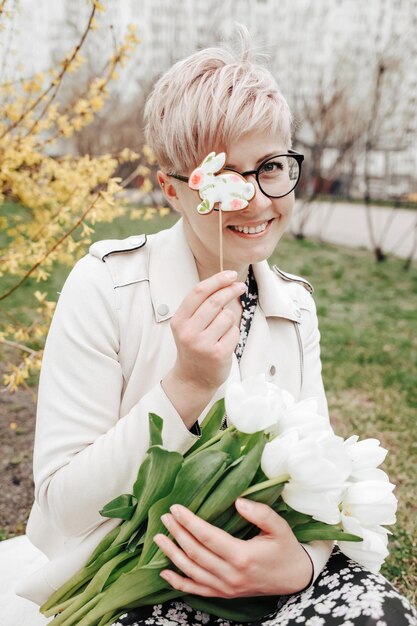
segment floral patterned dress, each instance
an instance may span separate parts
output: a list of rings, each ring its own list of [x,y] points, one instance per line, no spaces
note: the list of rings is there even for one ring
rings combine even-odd
[[[281,596],[273,613],[264,617],[262,621],[252,622],[252,626],[417,626],[417,613],[407,600],[380,574],[373,574],[344,555],[335,547],[324,569],[313,585],[306,590],[291,596]],[[143,607],[130,611],[118,619],[112,626],[246,626],[193,609],[187,604],[179,600],[173,600],[158,605]],[[242,310],[239,341],[235,351],[238,361],[242,355],[258,300],[256,280],[250,266],[246,284],[246,292],[241,296]]]

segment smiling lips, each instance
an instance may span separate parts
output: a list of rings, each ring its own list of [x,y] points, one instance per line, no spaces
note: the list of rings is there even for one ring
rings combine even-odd
[[[265,232],[268,228],[272,222],[272,220],[268,220],[263,222],[256,225],[232,225],[228,226],[229,229],[236,233],[240,235],[259,235]]]

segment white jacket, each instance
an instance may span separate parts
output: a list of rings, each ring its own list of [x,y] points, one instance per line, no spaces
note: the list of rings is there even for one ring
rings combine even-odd
[[[35,501],[27,526],[27,536],[50,560],[46,566],[18,584],[16,593],[40,604],[81,566],[104,535],[117,524],[119,520],[104,520],[97,511],[120,493],[129,493],[148,446],[148,411],[164,417],[163,442],[168,449],[185,452],[198,438],[189,431],[161,387],[160,381],[175,363],[176,349],[170,326],[170,319],[184,298],[199,280],[194,258],[184,235],[182,219],[174,227],[154,235],[96,242],[90,248],[90,253],[78,261],[69,275],[61,292],[46,342],[39,386],[34,456]],[[322,383],[317,320],[311,285],[302,280],[270,269],[265,260],[253,266],[258,288],[258,304],[240,365],[234,356],[229,378],[242,378],[262,372],[299,399],[314,395],[320,398],[322,412],[327,415],[327,406]],[[316,578],[331,553],[331,542],[319,541],[306,546],[314,564]],[[223,385],[209,403],[225,395]],[[206,414],[207,406],[198,421]]]

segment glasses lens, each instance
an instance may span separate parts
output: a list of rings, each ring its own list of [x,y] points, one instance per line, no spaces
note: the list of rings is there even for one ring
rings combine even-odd
[[[300,168],[297,160],[291,156],[278,156],[270,159],[262,164],[258,172],[258,182],[263,192],[269,196],[276,197],[282,196],[291,192],[297,184],[300,173]]]

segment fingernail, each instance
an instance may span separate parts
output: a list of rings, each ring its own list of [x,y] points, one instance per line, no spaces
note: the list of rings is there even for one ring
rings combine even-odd
[[[181,513],[181,507],[175,504],[170,507],[170,510],[173,516],[177,518],[180,517]]]
[[[168,528],[170,524],[170,516],[167,514],[163,514],[165,515],[162,515],[160,519],[161,519],[162,523]]]
[[[246,499],[242,498],[238,498],[237,501],[239,508],[240,508],[245,511],[249,511],[248,512],[252,509],[252,506],[250,502]]]
[[[232,270],[228,270],[227,272],[226,270],[226,277],[230,280],[235,280],[237,277],[237,272]]]

